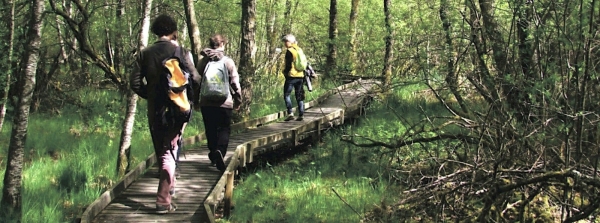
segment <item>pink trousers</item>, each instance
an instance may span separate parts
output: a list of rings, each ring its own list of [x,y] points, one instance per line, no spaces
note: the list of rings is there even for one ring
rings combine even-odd
[[[178,152],[178,142],[182,134],[185,123],[182,123],[174,127],[169,127],[163,126],[161,122],[154,122],[150,129],[153,140],[156,155],[160,170],[159,180],[156,203],[158,205],[167,205],[171,204],[172,198],[169,191],[175,188],[175,179],[176,159]]]

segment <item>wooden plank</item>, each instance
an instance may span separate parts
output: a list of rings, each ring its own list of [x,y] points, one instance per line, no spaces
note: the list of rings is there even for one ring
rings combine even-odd
[[[232,172],[228,172],[226,175],[227,177],[227,181],[224,199],[224,215],[225,217],[229,217],[230,216],[230,212],[232,205],[234,181],[234,175]]]
[[[124,176],[122,180],[113,187],[105,192],[97,199],[88,206],[79,219],[76,219],[76,221],[80,220],[82,222],[87,223],[97,215],[116,197],[128,187],[134,179],[142,173],[149,166],[153,165],[156,161],[156,157],[152,153],[146,161],[141,163],[131,171]]]
[[[278,121],[285,116],[285,112],[279,112],[243,123],[234,124],[236,131],[243,129],[244,133],[232,134],[227,154],[225,158],[227,169],[222,173],[210,164],[207,157],[207,150],[206,145],[200,145],[191,150],[186,149],[179,165],[180,177],[177,182],[177,197],[175,201],[179,206],[177,211],[173,214],[161,215],[154,214],[156,195],[156,189],[158,182],[157,168],[150,160],[155,157],[152,153],[149,157],[145,167],[148,171],[133,172],[135,182],[130,179],[123,181],[119,195],[113,194],[105,198],[109,204],[98,210],[90,205],[86,210],[88,220],[96,216],[95,222],[215,222],[214,216],[217,205],[224,200],[230,205],[234,202],[232,195],[233,189],[233,181],[237,168],[253,161],[254,155],[280,148],[293,145],[302,140],[312,136],[320,137],[322,129],[342,124],[345,119],[356,113],[361,114],[364,107],[365,93],[369,87],[368,83],[362,86],[357,82],[353,82],[328,91],[327,96],[322,96],[306,104],[307,109],[304,121],[292,121],[288,122]],[[183,142],[190,145],[202,141],[205,137],[201,134],[187,139]],[[99,212],[94,215],[93,210]]]

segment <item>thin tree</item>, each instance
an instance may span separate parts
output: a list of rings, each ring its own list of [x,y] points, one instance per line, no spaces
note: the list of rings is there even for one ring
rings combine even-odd
[[[266,29],[267,45],[266,49],[268,55],[271,55],[275,53],[275,48],[277,47],[279,40],[276,35],[277,31],[276,28],[277,12],[276,8],[278,7],[279,0],[267,0],[267,9],[266,14],[269,16],[266,16]]]
[[[256,0],[242,0],[242,9],[241,32],[240,57],[239,69],[242,91],[242,103],[240,107],[239,115],[235,121],[239,121],[248,117],[250,113],[250,105],[252,101],[252,80],[255,73],[254,60],[255,37],[256,15]]]
[[[382,75],[384,76],[384,85],[386,90],[390,86],[391,82],[392,68],[393,58],[394,32],[392,16],[391,11],[391,0],[384,0],[384,5],[385,25],[387,32],[386,41],[385,39],[386,45],[385,51],[384,66],[382,71]]]
[[[15,6],[15,2],[12,0],[8,0],[6,4],[10,7],[9,13],[5,13],[5,18],[3,24],[6,25],[7,35],[5,39],[7,44],[8,44],[6,48],[3,48],[3,52],[7,52],[6,63],[5,61],[4,74],[6,75],[5,80],[6,85],[2,92],[1,91],[2,95],[0,101],[0,132],[2,129],[3,125],[6,115],[6,108],[8,101],[9,90],[11,83],[12,63],[12,59],[14,51],[14,28]]]
[[[292,8],[292,0],[286,0],[284,15],[284,21],[285,21],[282,25],[282,29],[281,29],[284,34],[288,34],[292,32],[292,18],[291,14]]]
[[[352,0],[351,10],[349,20],[350,39],[349,42],[351,53],[350,52],[350,57],[351,75],[355,75],[357,71],[356,72],[357,62],[357,26],[359,10],[360,0]]]
[[[198,23],[196,19],[195,11],[194,6],[194,0],[182,0],[183,2],[186,20],[187,27],[191,45],[191,51],[193,58],[194,63],[197,64],[202,47],[199,28],[198,27]]]
[[[27,134],[27,130],[31,105],[36,79],[36,72],[39,56],[41,41],[45,0],[37,0],[31,2],[31,11],[30,24],[27,37],[28,37],[25,53],[26,62],[22,63],[24,72],[21,76],[19,91],[19,98],[16,106],[7,159],[7,165],[4,177],[3,197],[0,203],[3,209],[12,215],[21,219],[22,207],[22,177],[24,150]]]
[[[337,57],[337,51],[336,44],[338,33],[337,10],[337,0],[330,0],[329,28],[329,40],[328,44],[329,52],[327,58],[327,65],[326,76],[333,77],[335,72],[337,72],[337,67],[336,63]]]
[[[127,110],[125,118],[123,122],[123,126],[121,134],[118,158],[117,161],[117,171],[119,177],[124,176],[129,166],[130,160],[130,151],[133,128],[137,106],[138,96],[131,89],[127,89]],[[145,0],[143,8],[142,17],[143,18],[140,33],[139,32],[138,51],[139,52],[147,46],[149,37],[150,21],[150,17],[152,5],[152,0]]]
[[[448,0],[441,0],[439,12],[444,32],[445,44],[445,54],[447,62],[447,72],[445,80],[448,85],[450,90],[456,99],[461,108],[464,113],[468,113],[468,109],[462,96],[459,91],[458,75],[455,67],[454,46],[452,40],[452,32],[451,28],[452,24],[450,21],[448,13],[449,9],[449,4]]]

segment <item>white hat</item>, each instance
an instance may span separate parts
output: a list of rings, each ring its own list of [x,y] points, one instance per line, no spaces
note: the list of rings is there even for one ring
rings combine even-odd
[[[285,35],[282,39],[284,41],[290,42],[292,43],[296,43],[296,39],[294,35],[290,34]]]

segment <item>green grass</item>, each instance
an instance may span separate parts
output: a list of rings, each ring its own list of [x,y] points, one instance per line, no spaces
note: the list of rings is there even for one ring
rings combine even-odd
[[[410,85],[395,89],[392,93],[377,97],[367,110],[366,114],[351,125],[347,125],[328,131],[321,143],[311,147],[303,153],[276,164],[266,164],[261,168],[243,175],[234,191],[235,208],[230,218],[221,220],[225,222],[359,222],[367,215],[375,210],[381,210],[383,205],[394,204],[404,188],[397,181],[390,179],[390,165],[397,169],[404,161],[411,163],[420,161],[431,148],[424,149],[426,145],[415,145],[395,150],[379,147],[356,147],[340,141],[343,135],[359,135],[375,139],[392,142],[406,135],[410,124],[434,115],[447,114],[443,107],[434,99],[425,97],[420,93],[426,87],[419,85]],[[396,159],[390,157],[401,157]]]
[[[106,189],[110,188],[119,180],[115,173],[117,154],[121,132],[122,116],[125,112],[124,99],[114,91],[83,90],[76,93],[79,97],[79,102],[85,109],[70,105],[65,105],[51,114],[33,113],[29,116],[28,134],[25,150],[25,163],[23,173],[22,222],[69,222],[75,218]],[[147,124],[145,100],[139,99],[132,140],[131,153],[132,167],[145,160],[153,151]],[[254,118],[286,109],[282,97],[282,82],[267,88],[255,85],[255,89],[267,89],[263,92],[256,93],[251,115]],[[0,177],[4,177],[7,154],[11,131],[10,118],[7,118],[0,135]],[[202,117],[200,112],[196,111],[186,129],[184,135],[190,137],[203,131]],[[311,93],[311,96],[320,94],[326,90],[322,88]],[[3,219],[2,222],[10,222],[10,219]],[[0,189],[4,184],[0,180]],[[311,100],[315,98],[307,97],[307,100]]]
[[[360,161],[367,150],[347,147],[342,143],[333,141],[342,132],[338,132],[327,136],[325,140],[333,143],[326,143],[311,149],[307,152],[282,163],[262,169],[244,176],[234,191],[235,208],[231,217],[223,221],[234,222],[359,222],[364,213],[374,208],[383,200],[398,192],[394,187],[378,177],[378,166],[373,163]],[[348,166],[349,153],[355,153],[352,164]],[[341,150],[341,154],[335,155],[330,152],[335,148]]]
[[[234,191],[235,208],[230,218],[221,221],[226,222],[360,222],[368,212],[380,208],[382,203],[393,204],[402,188],[398,184],[388,180],[387,167],[389,162],[381,160],[381,154],[387,150],[379,147],[369,148],[355,147],[340,141],[341,135],[357,134],[377,139],[392,139],[406,132],[406,123],[400,120],[414,121],[422,119],[426,115],[442,111],[438,105],[413,94],[416,90],[422,90],[423,86],[407,86],[377,100],[368,108],[366,116],[353,125],[346,125],[334,130],[330,130],[321,143],[296,156],[275,165],[267,164],[257,170],[242,176],[239,184]],[[416,159],[421,155],[416,153],[411,156]]]

